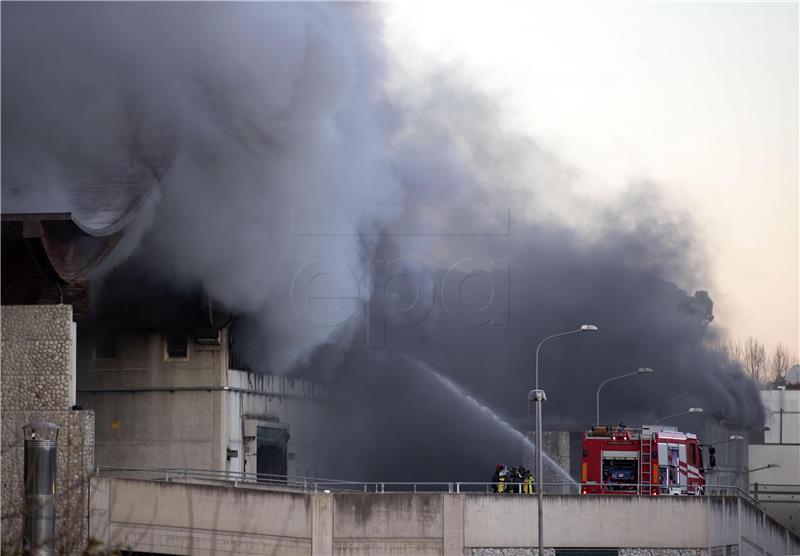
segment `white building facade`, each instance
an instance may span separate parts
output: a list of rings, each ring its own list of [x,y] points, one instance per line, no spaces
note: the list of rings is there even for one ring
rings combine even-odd
[[[800,383],[790,384],[775,390],[765,390],[760,393],[766,415],[766,426],[763,444],[749,444],[749,480],[751,492],[765,507],[769,513],[796,534],[800,533]]]

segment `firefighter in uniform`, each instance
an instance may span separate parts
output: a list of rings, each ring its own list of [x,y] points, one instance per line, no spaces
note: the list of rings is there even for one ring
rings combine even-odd
[[[508,476],[508,471],[505,466],[501,464],[499,469],[498,476],[497,493],[504,493],[506,488],[505,484]]]
[[[521,466],[516,468],[515,469],[515,475],[514,482],[516,483],[514,488],[514,492],[519,494],[523,494],[524,481],[524,477],[523,472],[524,468]]]
[[[523,467],[521,470],[522,475],[523,487],[523,493],[528,494],[534,494],[534,477],[530,471]]]
[[[516,487],[515,485],[516,481],[516,467],[509,467],[507,470],[506,483],[504,491],[507,494],[514,494]]]
[[[491,479],[492,487],[493,492],[497,493],[499,488],[500,471],[505,467],[501,464],[497,464],[494,472]]]

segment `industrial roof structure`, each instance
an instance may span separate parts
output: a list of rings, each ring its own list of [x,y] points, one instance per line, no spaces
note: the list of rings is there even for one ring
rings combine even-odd
[[[157,187],[167,165],[161,165],[159,170],[145,164],[131,164],[123,167],[86,170],[66,177],[63,189],[66,194],[64,212],[3,212],[2,217],[2,304],[40,304],[63,303],[72,304],[76,321],[86,314],[89,303],[89,289],[88,274],[108,256],[121,238],[125,229]]]

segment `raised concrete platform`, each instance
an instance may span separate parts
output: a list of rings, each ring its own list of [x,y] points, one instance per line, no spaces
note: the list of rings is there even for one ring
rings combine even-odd
[[[95,477],[91,479],[90,534],[106,544],[136,551],[175,554],[385,555],[441,555],[532,554],[537,541],[536,497],[519,495],[424,493],[294,493],[237,487]],[[739,497],[627,497],[554,495],[545,497],[545,546],[551,549],[578,548],[617,548],[620,555],[646,554],[726,556],[732,554],[800,554],[800,540],[749,502]]]

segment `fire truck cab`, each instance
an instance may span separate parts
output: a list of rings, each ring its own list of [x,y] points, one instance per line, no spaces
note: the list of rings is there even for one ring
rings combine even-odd
[[[596,426],[583,434],[581,494],[608,494],[631,495],[641,494],[660,495],[698,495],[703,493],[705,483],[702,450],[697,435],[679,432],[676,427],[652,425],[646,425],[639,429],[623,427]]]

